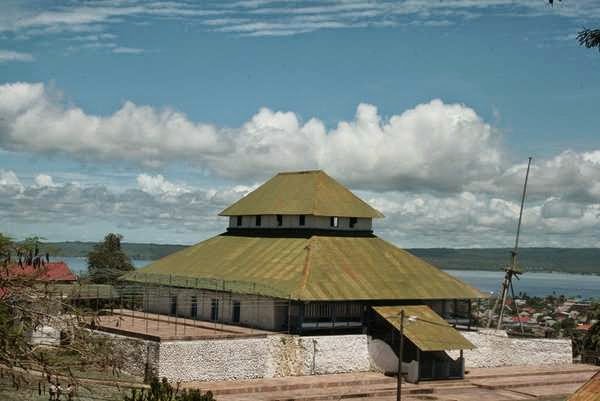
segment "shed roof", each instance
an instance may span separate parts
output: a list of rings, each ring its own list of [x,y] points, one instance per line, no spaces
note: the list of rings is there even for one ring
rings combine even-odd
[[[381,213],[356,196],[352,192],[321,170],[312,171],[286,172],[276,175],[255,190],[221,212],[220,216],[259,215],[271,215],[275,214],[292,215],[303,214],[321,216],[355,217],[364,218],[375,218],[384,217]]]
[[[405,314],[403,331],[404,335],[408,338],[422,351],[440,351],[449,350],[472,349],[476,347],[452,327],[441,317],[426,305],[408,305],[406,306],[386,306],[372,307],[375,311],[397,329],[400,330],[401,310]]]
[[[146,267],[122,276],[126,280],[196,288],[203,288],[302,300],[377,300],[468,299],[486,298],[481,292],[409,253],[375,236],[352,237],[317,235],[302,237],[268,237],[222,234],[156,261]]]

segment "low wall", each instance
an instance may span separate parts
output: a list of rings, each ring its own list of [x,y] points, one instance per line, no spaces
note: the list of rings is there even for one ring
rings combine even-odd
[[[190,341],[177,341],[161,342],[158,361],[158,375],[173,381],[195,381],[243,379],[365,371],[372,369],[368,351],[367,335],[322,336],[304,337],[289,335],[273,335],[256,338],[224,339],[217,339]]]
[[[271,335],[246,338],[155,342],[112,334],[102,334],[113,338],[116,351],[125,362],[122,369],[134,375],[144,375],[147,363],[153,374],[174,381],[193,381],[230,380],[354,372],[386,369],[383,365],[394,365],[398,362],[393,351],[385,343],[377,345],[377,340],[370,341],[368,335],[342,335],[320,336]],[[464,351],[466,368],[481,367],[568,364],[572,362],[572,346],[570,340],[560,339],[518,338],[508,337],[504,331],[482,330],[478,332],[460,332],[478,348]],[[450,351],[449,355],[455,359],[459,356],[459,351]],[[383,356],[388,359],[386,364],[381,364]]]
[[[242,339],[234,339],[160,342],[160,346],[158,370],[159,377],[164,377],[173,381],[189,381],[196,380],[201,381],[216,380],[246,379],[263,377],[268,353],[267,342],[265,338],[246,338]]]
[[[147,367],[150,375],[158,375],[160,343],[153,341],[146,340],[115,334],[98,331],[94,331],[94,334],[106,338],[110,341],[114,358],[122,363],[119,368],[125,372],[135,376],[145,377]]]
[[[343,373],[363,371],[367,371],[371,369],[371,362],[368,349],[368,337],[365,335],[334,335],[330,336],[300,337],[300,346],[302,350],[303,368],[301,375]]]
[[[477,332],[460,332],[463,336],[475,345],[476,349],[464,351],[465,364],[466,368],[483,367],[518,366],[539,365],[572,364],[572,344],[570,339],[515,338],[507,336],[505,331],[487,330],[481,330]],[[448,352],[455,359],[458,355],[458,351]]]

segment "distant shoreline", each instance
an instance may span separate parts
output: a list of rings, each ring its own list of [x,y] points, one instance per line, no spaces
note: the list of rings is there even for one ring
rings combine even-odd
[[[520,249],[519,262],[526,272],[561,273],[567,273],[591,275],[600,275],[600,248],[568,248],[534,247]],[[501,271],[509,260],[510,248],[408,248],[407,251],[442,269],[451,270]],[[188,247],[188,245],[140,243],[122,243],[123,250],[133,259],[140,260],[156,260]],[[74,242],[50,242],[42,244],[42,252],[48,250],[51,255],[58,257],[86,257],[88,252],[98,243],[72,241]]]

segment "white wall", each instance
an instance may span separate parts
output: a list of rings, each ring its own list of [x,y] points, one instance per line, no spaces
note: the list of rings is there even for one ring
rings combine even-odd
[[[287,308],[284,301],[272,298],[254,295],[234,294],[228,292],[193,289],[161,287],[163,288],[154,287],[146,289],[146,310],[151,313],[170,314],[170,296],[177,296],[177,316],[191,318],[192,297],[196,295],[198,319],[208,321],[211,317],[211,300],[216,299],[219,305],[219,322],[232,323],[233,315],[233,301],[240,301],[240,324],[264,329],[277,331],[285,329],[285,320],[287,316]]]
[[[282,215],[282,225],[278,227],[276,215],[261,215],[261,227],[256,227],[256,216],[242,216],[242,226],[237,226],[237,216],[230,216],[229,221],[229,228],[277,228],[281,229],[298,228],[326,229],[335,230],[367,231],[372,230],[372,218],[357,218],[357,222],[353,228],[349,227],[350,217],[338,217],[338,227],[330,227],[330,217],[307,215],[305,217],[305,226],[299,226],[299,215]]]
[[[487,330],[482,329],[478,332],[461,332],[462,335],[478,348],[464,351],[465,364],[466,368],[479,367],[518,366],[541,365],[568,364],[572,363],[572,344],[570,339],[515,338],[507,336],[505,331]],[[458,355],[458,351],[447,352],[455,359]]]
[[[291,335],[272,335],[256,338],[247,338],[220,340],[172,341],[160,343],[160,349],[158,367],[159,376],[173,381],[246,379],[295,375],[326,374],[366,371],[372,369],[368,349],[368,340],[366,335],[350,335],[302,337]]]

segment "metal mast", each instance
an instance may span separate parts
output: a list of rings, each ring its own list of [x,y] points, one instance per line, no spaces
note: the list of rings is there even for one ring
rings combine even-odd
[[[520,230],[521,226],[527,187],[532,157],[529,157],[521,201],[520,210],[514,247],[511,251],[511,260],[509,265],[504,269],[505,275],[501,288],[501,296],[497,298],[494,307],[491,312],[488,322],[488,327],[491,327],[493,314],[498,307],[499,302],[501,302],[499,315],[497,325],[497,329],[500,330],[501,328],[508,292],[510,289],[513,302],[515,297],[512,281],[513,277],[519,278],[518,276],[523,273],[517,261]],[[519,322],[521,333],[525,333],[523,327],[518,311],[518,308],[515,302],[514,306],[515,306]]]

